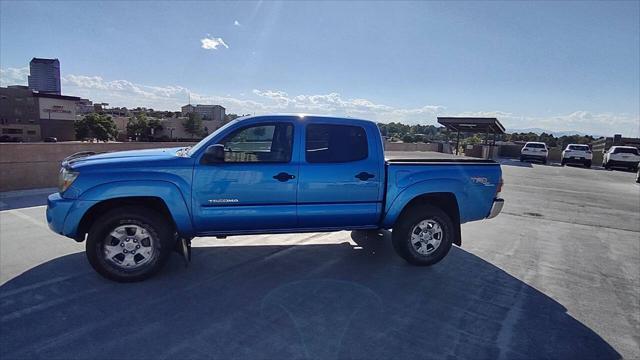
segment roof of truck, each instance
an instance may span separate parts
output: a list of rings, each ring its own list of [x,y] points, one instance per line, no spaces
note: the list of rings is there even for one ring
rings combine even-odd
[[[293,119],[299,121],[304,121],[305,118],[323,119],[332,120],[344,120],[347,122],[366,122],[376,124],[374,121],[365,119],[356,118],[339,116],[321,115],[317,114],[297,113],[277,113],[273,114],[251,115],[241,117],[236,119],[237,121],[241,121],[253,119],[264,118],[287,120]]]

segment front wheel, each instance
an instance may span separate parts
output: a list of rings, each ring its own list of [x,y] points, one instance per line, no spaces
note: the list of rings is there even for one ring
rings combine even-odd
[[[86,255],[93,268],[101,275],[108,279],[120,282],[132,282],[145,280],[160,270],[167,260],[172,248],[173,231],[171,227],[163,216],[151,209],[133,206],[126,206],[108,212],[96,220],[89,231],[86,246]]]
[[[455,228],[452,220],[449,215],[439,208],[428,205],[420,205],[407,210],[398,221],[392,232],[392,240],[394,248],[401,257],[411,264],[422,266],[429,266],[437,263],[445,257],[449,251],[456,236]]]

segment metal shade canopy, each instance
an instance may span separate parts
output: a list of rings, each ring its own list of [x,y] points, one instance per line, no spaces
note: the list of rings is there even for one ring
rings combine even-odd
[[[493,142],[495,145],[495,136],[498,134],[505,134],[505,127],[499,122],[497,118],[473,117],[437,117],[438,123],[439,123],[448,129],[457,132],[456,149],[456,154],[458,154],[459,146],[459,140],[460,132],[485,133],[485,145],[488,141],[488,134],[493,134]]]
[[[437,119],[440,124],[453,131],[482,133],[505,134],[505,127],[499,122],[497,118],[462,117],[438,117]]]

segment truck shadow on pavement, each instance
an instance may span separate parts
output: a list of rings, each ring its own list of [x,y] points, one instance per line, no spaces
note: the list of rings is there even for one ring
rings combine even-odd
[[[392,252],[387,232],[353,232],[351,238],[340,244],[193,247],[193,263],[186,269],[178,256],[173,256],[167,267],[155,277],[142,283],[120,284],[104,280],[92,271],[82,253],[65,256],[33,268],[0,287],[0,358],[109,358],[126,359],[253,358],[285,359],[289,358],[444,359],[544,358],[615,359],[621,357],[604,339],[568,314],[561,304],[484,260],[457,247],[437,266],[426,268],[409,266]]]

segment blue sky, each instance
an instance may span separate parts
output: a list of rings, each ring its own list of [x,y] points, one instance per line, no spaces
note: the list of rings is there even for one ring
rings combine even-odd
[[[640,2],[222,2],[31,2],[1,1],[0,6],[0,62],[2,85],[25,82],[31,57],[58,57],[62,64],[63,92],[118,106],[141,106],[173,110],[186,103],[190,93],[193,103],[220,103],[232,113],[298,112],[336,114],[386,121],[433,124],[438,115],[496,115],[507,127],[569,130],[608,135],[615,132],[638,136],[640,129]]]

